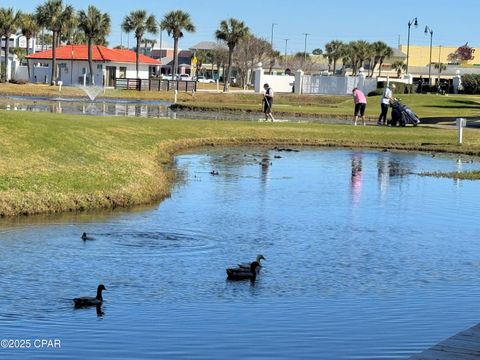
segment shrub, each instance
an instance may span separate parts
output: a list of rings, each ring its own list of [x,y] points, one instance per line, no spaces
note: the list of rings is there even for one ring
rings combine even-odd
[[[463,92],[466,94],[480,94],[480,75],[474,74],[464,74],[466,75],[462,75],[462,82]]]
[[[369,98],[371,96],[379,96],[383,94],[384,89],[382,88],[377,88],[377,89],[370,92],[368,94]]]
[[[396,88],[395,92],[398,94],[409,94],[414,92],[414,87],[412,84],[396,83]]]
[[[13,84],[16,84],[23,85],[27,83],[25,80],[11,79],[8,81]]]

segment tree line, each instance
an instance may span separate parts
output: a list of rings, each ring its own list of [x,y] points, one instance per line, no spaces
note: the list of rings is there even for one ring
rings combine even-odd
[[[111,20],[108,14],[91,5],[85,10],[75,11],[74,7],[59,0],[47,0],[39,6],[31,14],[0,7],[0,36],[9,39],[11,35],[20,33],[26,37],[25,55],[29,53],[28,44],[33,37],[40,37],[42,44],[50,40],[52,47],[52,66],[51,85],[57,80],[56,49],[62,44],[87,44],[90,82],[94,84],[92,52],[94,45],[107,45],[107,38],[111,30]],[[285,68],[308,70],[313,67],[314,61],[309,54],[299,53],[293,56],[281,56],[279,52],[274,50],[269,42],[252,34],[244,22],[234,18],[221,20],[214,36],[223,46],[219,45],[217,49],[197,52],[199,62],[217,64],[217,70],[224,66],[224,91],[227,91],[232,71],[232,65],[236,65],[238,76],[242,85],[250,82],[253,68],[260,62],[268,65],[270,73],[273,67],[280,64]],[[164,31],[174,39],[173,75],[178,72],[178,45],[185,32],[195,32],[195,27],[189,14],[181,10],[169,11],[159,22],[155,16],[144,10],[135,10],[126,15],[121,24],[122,30],[133,34],[136,40],[136,69],[138,78],[141,45],[155,42],[146,38],[146,34],[157,34],[159,30]],[[368,76],[373,76],[375,69],[379,64],[379,77],[385,59],[392,56],[393,50],[386,44],[380,41],[369,43],[365,41],[354,41],[346,44],[336,39],[326,44],[324,49],[314,49],[313,55],[323,55],[328,61],[329,70],[335,74],[340,60],[343,70],[349,65],[354,75],[367,63]],[[6,65],[10,42],[6,41],[4,63]],[[2,67],[1,80],[6,81],[6,66]]]
[[[46,41],[43,29],[50,31],[52,44],[52,69],[51,84],[54,85],[57,77],[56,54],[56,49],[63,42],[69,44],[80,43],[88,45],[88,58],[90,75],[90,82],[94,82],[93,70],[92,49],[94,45],[104,45],[111,29],[111,20],[108,14],[91,5],[85,10],[76,11],[72,6],[65,3],[61,0],[47,0],[36,8],[35,12],[31,14],[16,11],[12,8],[0,7],[0,37],[5,38],[5,49],[4,64],[0,80],[5,81],[9,50],[9,38],[20,30],[21,34],[26,37],[27,43],[25,51],[28,56],[28,43],[42,30],[42,40]],[[133,33],[136,40],[136,69],[138,78],[140,48],[144,37],[147,33],[156,34],[161,29],[174,39],[174,47],[173,74],[178,70],[178,47],[179,39],[183,37],[185,32],[195,32],[195,27],[189,14],[181,10],[176,10],[169,12],[159,21],[151,14],[144,10],[137,10],[129,13],[123,20],[121,25],[123,30],[128,33]],[[228,57],[227,78],[230,78],[231,68],[233,60],[233,52],[240,40],[246,37],[250,33],[248,28],[242,21],[232,18],[220,22],[218,29],[215,33],[217,39],[225,42],[229,51]],[[226,81],[224,90],[228,90],[228,81]]]
[[[339,40],[332,40],[325,45],[325,49],[315,49],[312,54],[323,55],[328,61],[328,69],[335,74],[337,70],[337,65],[340,60],[342,63],[342,73],[347,66],[351,67],[353,75],[357,75],[360,69],[366,65],[368,71],[367,76],[372,77],[378,64],[378,76],[381,76],[382,66],[385,59],[393,57],[393,49],[384,42],[378,41],[371,43],[363,40],[353,41],[346,43]],[[397,71],[403,71],[405,67],[402,60],[392,63],[392,67]]]

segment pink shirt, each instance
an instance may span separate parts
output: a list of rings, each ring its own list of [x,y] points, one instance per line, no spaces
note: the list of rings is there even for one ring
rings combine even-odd
[[[357,89],[353,92],[353,95],[355,104],[360,104],[358,103],[366,104],[367,102],[366,98],[364,94],[361,90]]]

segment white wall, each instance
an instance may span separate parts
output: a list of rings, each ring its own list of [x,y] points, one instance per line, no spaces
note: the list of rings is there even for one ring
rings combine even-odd
[[[304,75],[303,80],[302,93],[309,94],[343,95],[351,95],[353,88],[357,87],[363,91],[366,94],[376,89],[377,85],[377,79],[367,78],[363,75],[353,77],[351,76],[321,76],[323,75],[316,76]]]
[[[89,68],[88,61],[80,61],[58,60],[59,72],[58,71],[59,78],[63,83],[65,85],[83,85],[84,81],[84,73],[89,74]],[[128,78],[136,78],[136,68],[134,63],[104,63],[94,62],[93,69],[95,76],[95,84],[98,86],[103,86],[103,79],[104,71],[107,66],[116,68],[116,77],[120,77],[120,67],[127,67],[126,76]],[[51,75],[51,60],[30,60],[30,67],[31,71],[30,82],[45,82],[45,76],[47,76],[47,82],[49,82]],[[139,70],[139,77],[142,79],[149,79],[149,66],[147,65],[140,64]],[[34,66],[35,63],[40,63],[48,65],[48,67],[42,67]]]
[[[124,64],[118,64],[117,68],[117,72],[119,71],[119,67],[121,66],[123,67],[127,67],[126,79],[127,78],[137,78],[136,71],[136,67],[135,63],[126,63]],[[149,77],[149,66],[140,64],[139,67],[139,78],[142,79],[148,79]]]
[[[254,78],[255,92],[259,93],[259,92],[263,91],[263,85],[267,82],[274,92],[278,92],[291,93],[293,86],[295,82],[295,77],[286,75],[268,75],[264,74],[264,71],[260,64],[254,71]]]

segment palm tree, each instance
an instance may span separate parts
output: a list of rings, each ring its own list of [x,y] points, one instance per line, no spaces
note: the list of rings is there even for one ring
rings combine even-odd
[[[352,47],[353,49],[355,61],[354,64],[354,75],[356,75],[358,71],[363,65],[366,59],[370,58],[371,49],[370,44],[366,41],[360,40],[354,42]]]
[[[25,36],[26,40],[26,55],[29,55],[29,43],[31,39],[35,37],[39,30],[39,26],[33,14],[24,13],[20,18],[20,29],[23,36]],[[35,50],[34,47],[33,50]]]
[[[3,73],[1,76],[3,81],[7,81],[7,69],[9,65],[8,63],[9,49],[9,39],[12,34],[16,33],[17,29],[18,29],[21,15],[19,11],[15,12],[12,8],[0,8],[0,40],[2,36],[5,37],[5,58],[4,62]]]
[[[391,64],[391,65],[393,69],[397,72],[397,76],[399,79],[403,71],[406,71],[406,64],[402,61],[396,61]]]
[[[144,10],[136,10],[138,11],[133,11],[123,19],[122,28],[125,32],[129,33],[133,31],[135,33],[136,43],[136,77],[139,78],[139,65],[140,49],[143,37],[145,33],[149,33],[156,34],[158,31],[157,23],[154,15],[147,15],[147,12]]]
[[[160,25],[162,29],[166,30],[168,35],[174,39],[174,54],[172,74],[173,76],[178,73],[178,42],[180,38],[184,35],[182,30],[190,32],[195,32],[195,27],[192,22],[189,14],[180,10],[176,10],[170,12],[165,15]]]
[[[228,91],[229,80],[231,75],[231,68],[233,57],[233,53],[235,48],[239,41],[245,38],[249,33],[249,28],[245,26],[243,22],[238,20],[234,18],[231,18],[227,20],[222,20],[215,34],[218,40],[222,40],[226,42],[229,50],[228,59],[227,74],[226,79],[224,73],[224,92]]]
[[[370,72],[369,76],[372,77],[376,67],[378,63],[379,65],[379,73],[378,75],[380,78],[381,74],[382,66],[385,59],[392,56],[393,52],[392,48],[385,43],[381,41],[377,41],[372,44],[373,50],[373,65]]]
[[[52,62],[51,85],[54,85],[57,77],[56,52],[59,37],[66,24],[64,23],[69,23],[74,16],[74,8],[70,5],[64,5],[62,0],[47,0],[46,2],[36,8],[35,14],[38,24],[52,31]]]
[[[79,11],[78,15],[79,21],[78,27],[85,35],[87,39],[88,51],[88,57],[90,76],[90,81],[93,86],[95,83],[94,78],[92,49],[96,38],[100,37],[104,37],[109,34],[111,22],[109,15],[107,13],[103,13],[93,5],[89,5],[86,12],[83,10]]]
[[[336,72],[336,67],[337,61],[341,58],[342,58],[343,49],[346,45],[344,43],[338,40],[334,40],[332,41],[331,41],[325,45],[325,51],[324,56],[328,58],[329,62],[333,64],[333,74],[337,73]]]
[[[75,13],[74,13],[71,18],[64,22],[57,37],[57,46],[60,46],[62,42],[68,44],[72,44],[74,36],[78,31],[79,20]]]

